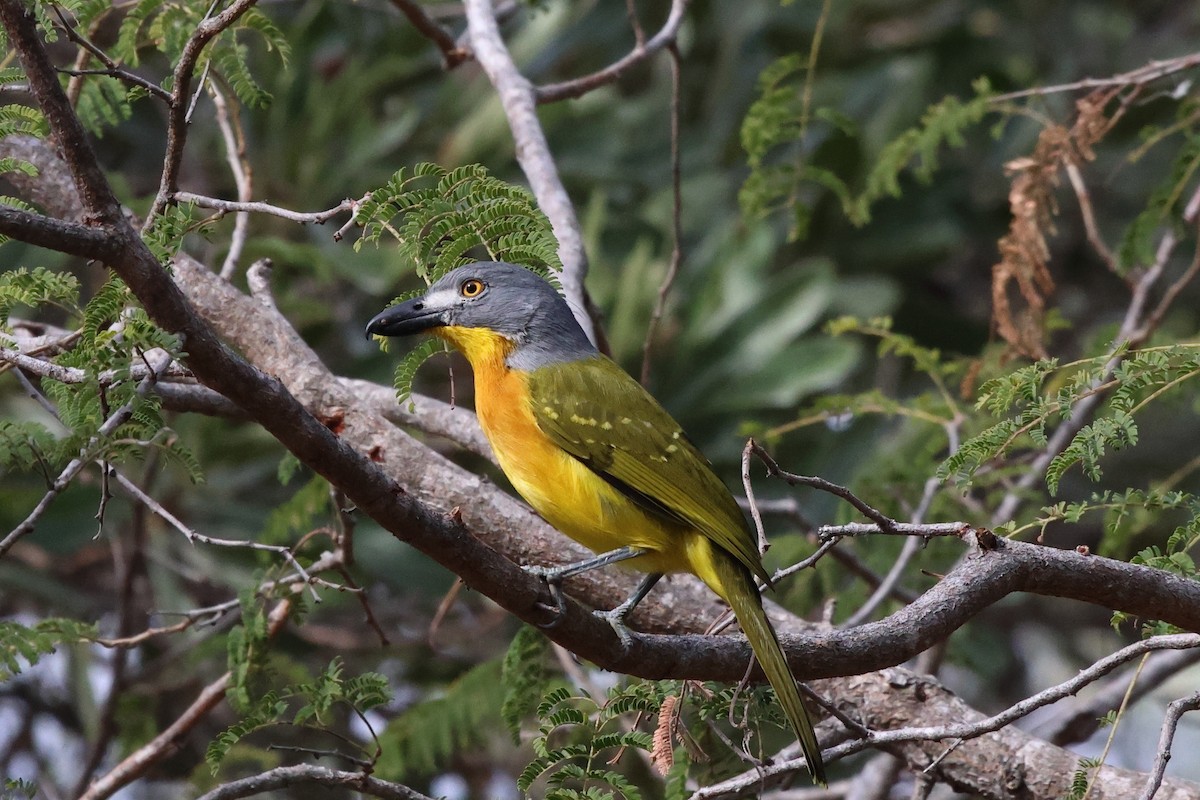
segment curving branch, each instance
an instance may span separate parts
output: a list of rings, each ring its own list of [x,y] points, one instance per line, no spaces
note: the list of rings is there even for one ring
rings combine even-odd
[[[424,10],[420,5],[412,0],[391,0],[392,4],[404,15],[417,31],[434,43],[442,54],[444,69],[452,69],[472,57],[471,49],[460,46],[453,36]]]
[[[204,48],[218,35],[232,25],[255,4],[256,0],[234,0],[229,7],[214,16],[207,17],[198,24],[194,32],[187,42],[172,75],[170,104],[167,129],[167,143],[159,189],[151,210],[146,219],[147,226],[164,210],[178,187],[177,183],[187,136],[191,84],[195,67]]]
[[[211,209],[226,213],[240,213],[249,212],[266,214],[301,224],[316,224],[320,225],[345,212],[355,213],[360,205],[368,199],[369,194],[356,200],[348,198],[329,209],[318,212],[299,212],[259,201],[234,201],[200,195],[188,192],[179,191],[172,195],[173,201],[179,203],[190,203],[201,208]]]
[[[123,759],[118,765],[90,784],[78,800],[104,800],[143,774],[173,751],[182,737],[202,721],[224,698],[232,677],[232,672],[226,672],[204,688],[192,703],[176,720],[150,741],[135,750]],[[293,601],[286,597],[274,606],[268,616],[266,636],[273,639],[283,629],[291,613]]]
[[[520,73],[502,39],[491,0],[466,0],[464,4],[468,25],[468,36],[477,60],[496,90],[513,134],[517,159],[543,212],[547,215],[559,244],[559,253],[563,268],[559,279],[575,317],[593,342],[597,341],[595,326],[592,321],[592,310],[584,286],[588,265],[581,229],[574,207],[563,185],[537,115],[535,90],[527,78]]]
[[[366,772],[352,772],[336,770],[316,765],[301,764],[274,768],[261,774],[228,782],[201,796],[197,800],[234,800],[276,790],[309,785],[326,787],[351,789],[358,794],[390,800],[433,800],[427,796],[404,785],[377,778]]]
[[[668,16],[660,30],[651,38],[643,43],[639,41],[630,53],[607,67],[591,74],[570,80],[536,87],[533,92],[536,102],[542,104],[580,97],[601,86],[615,82],[631,69],[647,60],[659,52],[674,45],[679,29],[691,0],[672,0]]]
[[[1170,703],[1161,731],[1154,767],[1142,793],[1138,796],[1138,800],[1154,800],[1159,794],[1167,764],[1172,756],[1172,748],[1177,727],[1182,714],[1200,709],[1200,691]]]

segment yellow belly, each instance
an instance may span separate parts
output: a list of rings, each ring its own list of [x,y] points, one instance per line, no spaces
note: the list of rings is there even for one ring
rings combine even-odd
[[[507,353],[504,341],[481,342],[476,337],[492,335],[474,329],[444,328],[438,332],[469,355],[476,384],[476,409],[482,428],[492,446],[501,468],[519,494],[552,526],[594,552],[601,553],[628,546],[644,549],[648,554],[621,564],[647,572],[694,571],[691,561],[692,540],[704,540],[694,532],[649,514],[573,457],[549,440],[537,425],[530,407],[528,387],[523,373],[508,369],[503,361]]]

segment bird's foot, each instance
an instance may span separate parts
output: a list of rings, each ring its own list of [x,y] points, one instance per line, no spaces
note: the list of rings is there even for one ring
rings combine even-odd
[[[554,605],[544,603],[539,600],[537,605],[547,610],[553,616],[546,622],[537,625],[544,629],[550,629],[560,624],[567,612],[567,607],[565,595],[562,590],[563,577],[560,569],[533,565],[526,565],[521,568],[529,574],[535,577],[540,577],[546,584]]]
[[[621,642],[624,650],[629,650],[633,644],[632,633],[624,621],[631,609],[625,603],[608,611],[595,610],[591,612],[597,617],[607,622],[612,628]]]

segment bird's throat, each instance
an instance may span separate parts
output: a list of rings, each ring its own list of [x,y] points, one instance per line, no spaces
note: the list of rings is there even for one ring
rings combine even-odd
[[[516,347],[516,343],[507,337],[493,331],[481,328],[453,326],[443,326],[430,331],[463,353],[470,363],[478,381],[482,374],[487,377],[496,377],[507,369],[506,361]]]

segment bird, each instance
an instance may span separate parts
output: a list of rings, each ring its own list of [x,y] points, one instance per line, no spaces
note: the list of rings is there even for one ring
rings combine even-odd
[[[455,268],[435,281],[420,295],[384,309],[367,324],[367,336],[391,337],[430,333],[464,353],[474,373],[476,414],[500,467],[516,491],[553,527],[599,555],[594,558],[557,568],[526,568],[547,580],[563,614],[566,607],[559,588],[565,578],[617,562],[647,574],[631,597],[609,612],[596,612],[611,623],[626,644],[631,640],[622,620],[666,573],[693,573],[730,606],[798,738],[812,780],[827,785],[820,747],[811,720],[763,605],[756,578],[771,586],[753,533],[733,495],[670,414],[637,381],[595,347],[576,320],[564,298],[550,282],[524,265],[484,261]]]

